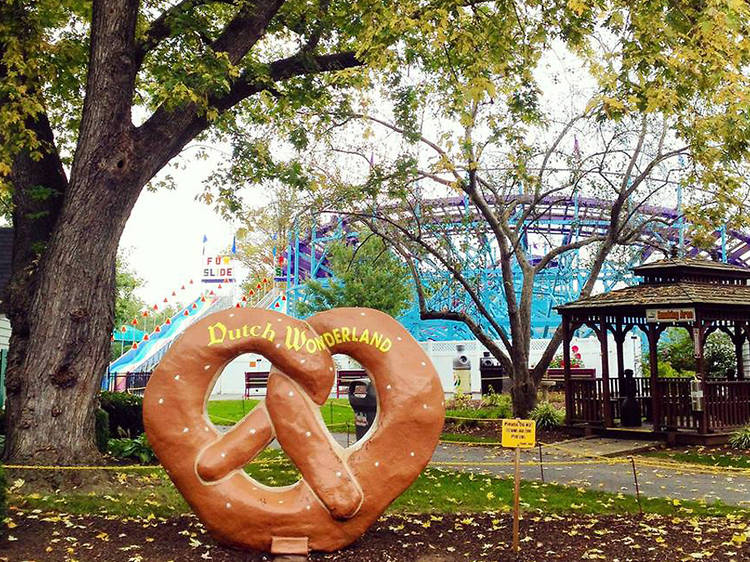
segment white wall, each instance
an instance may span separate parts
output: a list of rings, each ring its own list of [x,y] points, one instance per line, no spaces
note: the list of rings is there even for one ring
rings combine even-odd
[[[0,315],[0,349],[8,349],[9,345],[9,341],[11,333],[11,327],[9,319],[4,315]]]
[[[468,357],[471,363],[471,385],[473,394],[481,391],[481,380],[479,370],[479,361],[486,349],[477,340],[466,341],[435,341],[421,342],[420,344],[431,359],[440,377],[445,392],[452,392],[453,388],[452,365],[453,358],[457,355],[456,344],[465,344],[464,354]],[[597,377],[602,377],[600,344],[597,338],[573,338],[571,346],[578,346],[584,367],[596,369]],[[625,368],[634,369],[636,377],[639,373],[641,351],[640,338],[634,342],[628,334],[624,346],[624,358]],[[550,340],[545,339],[534,339],[531,344],[530,362],[532,367],[539,359]],[[617,373],[616,349],[614,339],[610,336],[608,344],[610,376],[614,377]],[[562,354],[561,347],[557,354]]]
[[[476,340],[464,341],[428,341],[419,343],[432,361],[440,377],[445,392],[453,392],[452,360],[457,355],[456,344],[465,344],[464,354],[469,357],[471,364],[471,386],[473,394],[481,391],[481,382],[479,370],[479,361],[486,349]],[[219,378],[212,391],[212,395],[224,394],[239,395],[244,394],[245,385],[244,372],[266,372],[270,370],[270,361],[256,354],[244,354],[228,364]],[[602,377],[600,345],[595,337],[589,338],[574,338],[571,346],[578,346],[584,367],[596,369],[597,377]],[[625,368],[633,369],[637,377],[640,373],[641,339],[634,341],[628,334],[624,346]],[[541,356],[549,341],[545,339],[532,340],[530,360],[532,367]],[[361,367],[355,361],[345,355],[335,355],[334,360],[338,369],[356,369]],[[614,340],[610,335],[609,344],[610,377],[617,376],[616,348]],[[251,390],[250,396],[265,396],[265,388]],[[561,348],[557,354],[563,354]]]

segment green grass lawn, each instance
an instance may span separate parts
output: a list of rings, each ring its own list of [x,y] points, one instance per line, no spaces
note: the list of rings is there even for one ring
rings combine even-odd
[[[663,458],[676,462],[696,464],[720,467],[750,468],[750,456],[745,452],[734,452],[728,449],[704,449],[699,447],[678,451],[671,451],[667,450],[646,452],[642,455],[649,457]]]
[[[121,473],[114,476],[118,484],[106,483],[87,493],[76,492],[40,494],[24,492],[24,486],[10,492],[9,505],[25,508],[80,514],[92,514],[141,517],[168,517],[190,512],[189,508],[162,470],[157,470],[140,473]],[[390,512],[413,513],[465,513],[508,510],[511,504],[513,481],[509,478],[432,468],[427,468],[418,478],[389,508]],[[638,513],[638,505],[634,496],[610,493],[566,486],[528,481],[521,485],[521,505],[523,510],[550,513],[608,514]],[[659,498],[642,498],[644,512],[688,517],[736,515],[750,520],[750,511],[734,506],[687,501],[680,502]],[[299,478],[299,473],[282,452],[268,449],[262,453],[257,462],[246,467],[247,473],[265,484],[277,486],[292,484]]]
[[[248,399],[246,400],[221,400],[209,401],[207,409],[212,423],[219,425],[232,425],[244,417],[260,400]],[[345,432],[348,424],[350,433],[354,433],[354,415],[347,398],[330,399],[320,408],[325,424],[335,432]],[[503,407],[490,407],[477,410],[469,408],[448,410],[445,415],[467,418],[500,419],[503,414]],[[440,437],[444,440],[472,443],[493,443],[498,441],[499,437],[486,437],[449,433],[445,433]],[[474,422],[460,422],[463,424],[474,425]]]
[[[248,399],[246,400],[213,400],[208,402],[207,410],[212,423],[219,425],[232,425],[244,417],[260,400]],[[329,399],[320,409],[326,425],[340,431],[344,431],[346,423],[350,424],[352,431],[354,427],[354,414],[346,398],[341,398],[339,399]]]
[[[225,425],[236,423],[260,401],[253,399],[245,400],[214,400],[208,402],[208,412],[213,422]],[[346,397],[337,399],[328,399],[320,409],[326,424],[339,424],[348,422],[353,425],[354,417],[353,412]],[[501,419],[507,416],[506,407],[487,407],[480,409],[467,408],[457,409],[450,409],[446,411],[446,417],[451,417],[479,419]]]

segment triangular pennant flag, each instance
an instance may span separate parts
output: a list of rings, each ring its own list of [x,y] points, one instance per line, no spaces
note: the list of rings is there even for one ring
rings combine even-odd
[[[192,309],[197,309],[197,305],[198,304],[194,303],[193,302]]]
[[[242,302],[247,302],[247,297],[245,296],[242,297]]]
[[[145,334],[144,335],[142,339],[144,341],[146,341],[150,339],[148,334],[147,333]]]
[[[284,295],[282,295],[281,299],[282,301],[286,301],[286,296]]]
[[[189,311],[187,310],[185,310],[183,315],[185,316],[189,316]]]
[[[275,304],[275,308],[279,308],[280,306],[279,302],[276,302]]]
[[[268,281],[267,278],[264,278],[262,282],[265,284],[269,282]]]
[[[120,331],[123,333],[125,333],[127,330],[126,326],[124,324],[122,327],[121,325]]]
[[[185,290],[185,285],[182,285],[181,288],[181,290]]]
[[[173,297],[176,296],[176,291],[172,291],[172,295]]]
[[[220,282],[218,285],[218,289],[222,289],[222,285]]]
[[[240,303],[238,303],[234,306],[237,308],[240,308],[240,306],[241,308]]]
[[[163,300],[163,303],[168,303],[168,300],[166,296]]]
[[[249,291],[249,295],[252,295],[250,296],[254,295],[254,291],[252,289],[250,290]]]
[[[261,289],[261,285],[259,282],[256,287],[257,289]]]
[[[135,343],[133,343],[131,348],[133,349],[137,349],[138,348],[138,344],[134,342]]]
[[[161,331],[161,330],[160,326],[157,325],[154,331],[156,332],[154,333],[160,333]]]
[[[189,281],[189,284],[193,285],[191,284],[193,284],[193,280],[191,278]]]
[[[215,294],[213,290],[212,289],[209,293],[210,296],[213,296]]]
[[[115,340],[115,338],[113,334],[111,337],[111,340],[109,341],[114,342]]]
[[[153,310],[156,311],[158,310],[158,306],[156,304],[153,306]]]
[[[200,301],[202,302],[206,302],[206,300],[205,296],[201,296],[201,297]]]
[[[131,323],[134,326],[138,324],[138,322],[137,318],[134,318]]]
[[[146,310],[144,310],[142,314],[143,317],[147,317],[149,316],[149,312]]]
[[[171,319],[167,318],[165,322],[166,325],[171,325]]]

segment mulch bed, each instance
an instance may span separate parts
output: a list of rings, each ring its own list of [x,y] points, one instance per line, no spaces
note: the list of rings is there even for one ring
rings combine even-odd
[[[512,517],[506,513],[484,513],[465,515],[422,515],[412,516],[390,515],[381,518],[364,537],[345,550],[332,554],[313,554],[311,560],[441,562],[475,560],[532,561],[597,559],[626,561],[731,560],[750,560],[750,546],[744,540],[745,521],[729,518],[681,519],[661,516],[591,516],[528,514],[521,523],[521,553],[515,556],[510,551]],[[189,515],[167,519],[151,518],[145,519],[96,516],[77,516],[11,509],[11,522],[0,542],[0,560],[78,561],[181,562],[208,560],[227,562],[270,560],[269,555],[256,552],[242,552],[217,545],[207,534],[197,518]]]
[[[497,420],[477,422],[462,422],[456,423],[446,420],[443,432],[450,433],[459,434],[476,437],[494,438],[496,441],[500,441],[502,420]],[[546,443],[551,443],[564,441],[575,437],[562,429],[554,430],[539,430],[535,433],[537,442]]]

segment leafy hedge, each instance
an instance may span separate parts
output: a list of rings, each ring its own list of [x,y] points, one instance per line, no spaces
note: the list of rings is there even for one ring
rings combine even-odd
[[[95,437],[97,448],[101,453],[106,453],[108,449],[108,443],[110,436],[109,415],[107,411],[100,408],[95,411]]]
[[[142,398],[137,396],[124,393],[110,392],[101,392],[100,400],[101,408],[106,411],[109,416],[109,430],[111,436],[129,436],[133,439],[144,432],[142,413]]]

